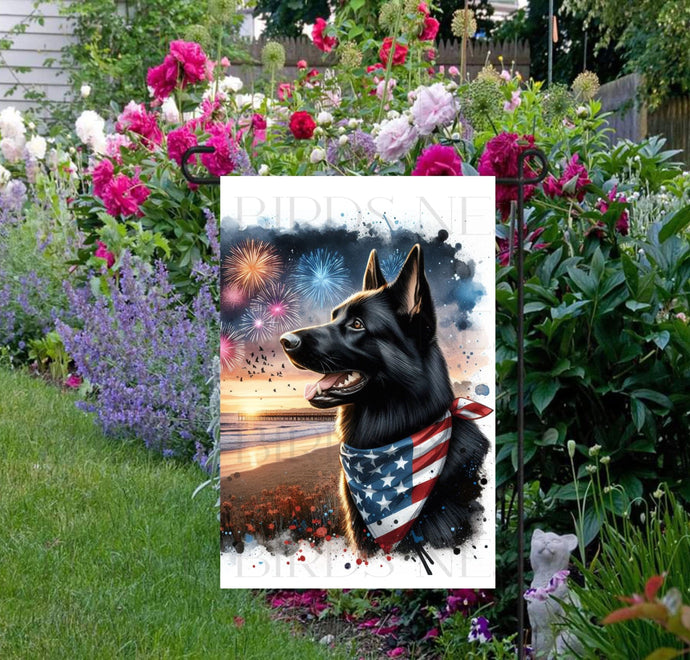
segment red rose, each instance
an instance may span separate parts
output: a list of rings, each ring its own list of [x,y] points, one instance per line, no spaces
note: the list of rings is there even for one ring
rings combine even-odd
[[[296,139],[310,139],[313,135],[316,125],[315,121],[309,113],[305,111],[299,111],[292,114],[289,124],[289,128]]]
[[[324,52],[330,52],[337,43],[337,39],[334,37],[325,36],[324,32],[327,26],[327,22],[322,18],[317,18],[312,30],[312,39],[315,46]]]
[[[435,39],[438,33],[440,25],[438,20],[429,16],[427,16],[424,21],[423,29],[420,35],[419,39],[422,41],[431,41]]]
[[[396,42],[392,61],[394,65],[401,65],[405,63],[406,58],[408,51],[408,47]],[[379,52],[380,61],[385,65],[387,65],[391,50],[393,41],[392,37],[386,37],[384,40]]]

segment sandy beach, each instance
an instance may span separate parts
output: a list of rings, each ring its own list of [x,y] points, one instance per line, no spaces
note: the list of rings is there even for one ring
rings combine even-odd
[[[338,441],[335,434],[304,437],[297,440],[276,443],[269,446],[251,447],[244,449],[221,452],[221,500],[228,499],[231,494],[241,499],[260,493],[264,489],[271,489],[281,485],[300,485],[303,489],[308,490],[317,484],[338,474],[340,467]]]

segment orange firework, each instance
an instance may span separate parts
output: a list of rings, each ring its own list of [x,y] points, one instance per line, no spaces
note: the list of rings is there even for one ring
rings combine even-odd
[[[272,245],[262,241],[248,240],[232,247],[229,254],[224,261],[224,282],[232,286],[236,286],[249,295],[263,287],[270,281],[280,275],[282,265],[280,258]]]

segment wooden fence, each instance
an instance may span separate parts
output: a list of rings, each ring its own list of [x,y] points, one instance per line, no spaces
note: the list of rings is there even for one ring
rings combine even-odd
[[[639,89],[643,78],[638,74],[631,74],[601,86],[598,97],[602,104],[602,110],[615,113],[608,119],[608,125],[616,131],[611,137],[612,143],[622,138],[637,141],[653,135],[663,135],[667,140],[667,147],[671,149],[682,149],[683,153],[677,158],[690,165],[690,97],[679,97],[666,100],[661,107],[651,112],[639,98]]]
[[[500,69],[499,55],[507,68],[512,66],[528,80],[530,72],[530,51],[528,42],[497,42],[471,41],[468,46],[467,71],[473,79],[488,61]],[[306,60],[310,67],[322,68],[335,65],[336,61],[333,53],[326,55],[316,48],[307,37],[275,39],[284,46],[286,53],[286,65],[280,76],[284,80],[292,80],[297,77],[297,61]],[[233,75],[237,75],[249,86],[262,75],[261,52],[267,41],[264,37],[250,41],[245,41],[244,45],[250,55],[251,63],[234,65],[235,71]],[[454,40],[437,42],[436,47],[437,51],[436,64],[448,67],[454,65],[460,67],[460,44]]]

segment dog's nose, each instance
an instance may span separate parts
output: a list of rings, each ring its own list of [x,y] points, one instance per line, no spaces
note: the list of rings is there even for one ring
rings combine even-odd
[[[292,333],[285,333],[280,337],[280,341],[285,351],[292,351],[296,349],[300,346],[301,342],[300,338],[296,334]]]

